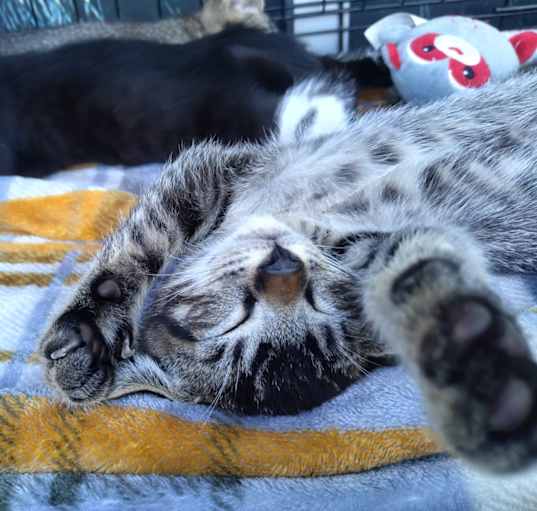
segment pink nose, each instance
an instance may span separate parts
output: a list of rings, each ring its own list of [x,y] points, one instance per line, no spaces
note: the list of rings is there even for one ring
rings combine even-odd
[[[282,304],[288,304],[298,298],[302,291],[305,285],[305,277],[304,264],[300,259],[289,251],[276,244],[273,250],[265,262],[260,265],[257,271],[256,282],[256,290],[265,296],[267,300]]]

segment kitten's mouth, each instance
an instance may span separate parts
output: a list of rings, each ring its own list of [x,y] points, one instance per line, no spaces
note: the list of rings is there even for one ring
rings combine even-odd
[[[293,415],[313,409],[338,396],[351,385],[377,368],[398,365],[398,359],[390,353],[383,354],[359,355],[360,363],[348,360],[349,364],[337,367],[333,360],[312,357],[308,350],[308,340],[303,345],[289,346],[285,349],[277,350],[268,345],[260,345],[260,352],[263,360],[257,362],[250,373],[230,378],[232,382],[223,389],[215,390],[214,394],[202,402],[224,410],[242,415]]]

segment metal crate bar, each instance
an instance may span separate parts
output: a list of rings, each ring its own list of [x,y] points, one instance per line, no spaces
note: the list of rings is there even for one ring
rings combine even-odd
[[[406,11],[427,18],[448,14],[457,14],[478,18],[491,23],[503,30],[537,27],[537,0],[320,0],[266,0],[267,12],[280,29],[303,38],[309,43],[315,38],[335,37],[335,44],[331,43],[330,52],[339,52],[367,45],[362,33],[374,21],[393,12]],[[0,0],[0,30],[19,30],[66,24],[92,20],[154,20],[176,15],[190,14],[201,7],[201,0]]]

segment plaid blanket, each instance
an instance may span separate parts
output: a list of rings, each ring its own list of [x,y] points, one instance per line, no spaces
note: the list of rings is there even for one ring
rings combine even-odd
[[[378,369],[333,400],[312,411],[289,417],[239,417],[203,406],[169,401],[149,394],[131,395],[91,409],[68,409],[57,403],[51,391],[44,385],[42,371],[35,356],[37,342],[53,316],[68,302],[78,281],[104,237],[136,202],[136,195],[159,173],[159,165],[128,169],[95,167],[55,174],[46,180],[0,177],[0,509],[161,509],[168,505],[171,509],[310,510],[410,510],[537,509],[537,475],[529,473],[499,481],[479,474],[446,457],[429,432],[416,388],[400,367]],[[527,276],[498,276],[498,289],[519,315],[524,328],[537,338],[537,314],[530,308],[537,304],[537,277]]]

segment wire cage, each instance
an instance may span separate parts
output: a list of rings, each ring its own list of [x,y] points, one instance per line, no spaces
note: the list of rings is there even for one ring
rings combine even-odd
[[[502,30],[537,27],[537,0],[324,0],[320,1],[304,0],[266,0],[266,9],[280,30],[292,33],[303,39],[313,51],[321,53],[337,53],[367,46],[362,32],[371,24],[380,18],[397,11],[405,11],[427,18],[450,14],[456,14],[478,18],[491,23]],[[201,0],[0,0],[0,30],[14,31],[95,20],[113,20],[147,21],[172,16],[189,14],[200,8]]]

